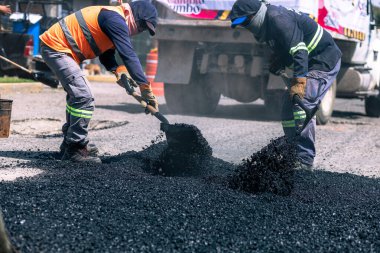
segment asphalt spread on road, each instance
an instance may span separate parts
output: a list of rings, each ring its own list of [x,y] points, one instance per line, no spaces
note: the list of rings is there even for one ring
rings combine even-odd
[[[289,146],[283,145],[278,149],[277,140],[272,141],[269,145],[238,166],[213,157],[203,141],[203,147],[208,153],[190,153],[189,161],[184,154],[173,155],[166,142],[159,138],[141,152],[131,151],[112,157],[102,157],[103,165],[85,165],[59,161],[51,152],[36,151],[31,162],[18,164],[19,167],[41,168],[45,172],[30,179],[20,179],[14,182],[1,182],[0,187],[0,198],[5,220],[15,245],[23,252],[245,252],[249,251],[266,252],[292,251],[313,252],[339,251],[356,252],[380,252],[380,179],[319,171],[312,172],[287,170],[288,160],[280,154]],[[268,174],[262,163],[273,158],[267,154],[272,154],[279,161],[269,168],[279,168]],[[236,187],[230,188],[238,177],[241,181]],[[259,164],[254,170],[246,171],[254,164]],[[175,167],[178,174],[171,174]],[[168,160],[170,165],[165,167]],[[282,172],[287,176],[281,177]]]

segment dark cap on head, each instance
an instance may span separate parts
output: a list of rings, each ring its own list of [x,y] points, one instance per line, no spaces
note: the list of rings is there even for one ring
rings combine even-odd
[[[134,18],[136,22],[136,23],[140,24],[143,22],[145,23],[149,31],[150,35],[154,36],[155,34],[155,30],[157,23],[157,12],[156,8],[149,2],[140,0],[142,1],[135,1],[130,3],[130,4]]]
[[[256,14],[259,10],[261,6],[262,2],[258,0],[237,0],[234,4],[231,11],[230,17],[232,22],[236,19],[238,18],[245,17],[247,16]]]

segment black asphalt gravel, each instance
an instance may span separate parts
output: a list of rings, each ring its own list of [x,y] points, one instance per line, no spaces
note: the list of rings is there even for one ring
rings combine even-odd
[[[104,164],[98,165],[79,165],[54,160],[56,153],[48,152],[37,152],[30,155],[36,159],[26,164],[19,163],[19,167],[30,167],[43,169],[44,173],[32,178],[0,183],[0,200],[5,220],[15,245],[23,252],[253,252],[380,252],[380,180],[348,174],[341,174],[318,171],[314,172],[296,171],[293,176],[293,190],[289,196],[281,196],[270,193],[251,194],[228,188],[228,176],[236,170],[237,166],[212,157],[202,164],[202,173],[196,176],[180,177],[159,176],[152,165],[168,147],[164,142],[158,142],[140,152],[131,151],[114,157],[103,157]]]
[[[244,160],[229,179],[229,185],[232,189],[236,189],[246,191],[250,193],[267,192],[285,196],[289,195],[294,185],[294,170],[296,166],[296,146],[294,142],[283,136],[272,141],[258,152],[253,154],[250,158]]]
[[[209,161],[212,161],[212,149],[205,138],[203,136],[200,130],[195,125],[181,124],[174,124],[166,127],[165,133],[168,145],[162,150],[158,150],[154,153],[159,153],[158,159],[151,157],[148,161],[150,168],[151,166],[152,171],[165,176],[193,176],[205,174],[209,172],[208,168],[210,164]],[[151,154],[156,147],[152,145],[150,149],[152,149]],[[159,140],[162,135],[159,135],[155,140]]]

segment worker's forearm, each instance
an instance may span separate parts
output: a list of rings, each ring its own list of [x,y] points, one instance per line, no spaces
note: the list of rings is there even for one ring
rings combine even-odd
[[[302,50],[298,52],[297,52],[293,57],[294,77],[304,77],[307,75],[308,71],[308,53],[306,50]]]
[[[112,49],[105,52],[101,55],[100,54],[99,59],[101,63],[107,70],[108,71],[115,71],[118,66],[117,62],[115,58],[115,50]]]

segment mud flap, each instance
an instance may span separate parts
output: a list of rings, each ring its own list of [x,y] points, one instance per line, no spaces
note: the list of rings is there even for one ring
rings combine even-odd
[[[194,56],[195,47],[196,43],[186,42],[174,42],[172,41],[168,42],[160,41],[158,50],[159,54],[157,74],[154,81],[175,84],[188,84],[190,81],[192,71]]]

